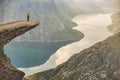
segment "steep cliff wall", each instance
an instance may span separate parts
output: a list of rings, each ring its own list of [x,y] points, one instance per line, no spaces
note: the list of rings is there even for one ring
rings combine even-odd
[[[38,25],[40,23],[33,21],[15,21],[17,22],[12,22],[0,25],[0,80],[22,80],[22,79],[24,75],[24,74],[23,72],[18,70],[14,67],[12,66],[10,60],[4,53],[3,46],[9,42],[16,37],[23,34],[29,30],[30,30]]]

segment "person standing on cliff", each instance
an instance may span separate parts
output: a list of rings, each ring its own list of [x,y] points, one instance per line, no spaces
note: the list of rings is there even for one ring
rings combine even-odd
[[[27,21],[29,21],[30,17],[30,13],[27,13]]]

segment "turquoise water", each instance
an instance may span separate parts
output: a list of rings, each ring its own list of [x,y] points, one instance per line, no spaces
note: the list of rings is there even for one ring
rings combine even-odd
[[[9,58],[10,58],[13,65],[14,66],[18,68],[24,68],[36,66],[40,65],[46,62],[53,53],[54,53],[61,47],[72,42],[73,42],[75,41],[70,41],[54,42],[22,42],[24,41],[20,42],[14,41],[15,42],[10,42],[9,44],[4,47],[5,52]]]

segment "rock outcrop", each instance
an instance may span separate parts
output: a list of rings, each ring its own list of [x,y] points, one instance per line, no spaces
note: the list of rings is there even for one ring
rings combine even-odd
[[[113,33],[114,34],[119,33],[120,31],[120,11],[118,12],[113,14],[111,18],[112,18],[112,24],[108,26],[109,31]]]
[[[39,26],[39,23],[34,21],[15,21],[17,22],[12,22],[0,25],[0,80],[22,80],[22,79],[24,75],[24,74],[23,72],[18,70],[14,67],[12,66],[9,58],[4,54],[4,50],[3,49],[4,45],[11,41],[13,39],[20,35],[24,34],[25,32],[37,26],[38,24]]]
[[[116,34],[103,41],[98,43],[87,49],[86,49],[79,53],[71,57],[68,61],[54,69],[49,70],[44,72],[38,73],[27,77],[25,80],[120,80],[120,33],[119,33],[117,34]]]
[[[64,41],[73,40],[77,41],[83,38],[84,35],[81,32],[71,29],[75,26],[77,26],[77,24],[71,21],[72,17],[73,17],[81,13],[83,13],[83,10],[78,7],[79,5],[76,4],[73,0],[71,4],[70,1],[64,0],[30,0],[26,1],[22,0],[13,0],[15,1],[9,0],[0,0],[0,23],[6,21],[22,19],[24,19],[25,15],[28,9],[29,11],[29,13],[33,16],[30,16],[30,18],[41,22],[43,23],[38,27],[31,31],[21,36],[16,38],[15,41],[25,41],[42,42],[53,42]],[[31,6],[29,6],[25,5],[27,4]],[[33,34],[36,32],[37,32],[37,34]],[[10,15],[10,16],[7,15],[11,14]]]

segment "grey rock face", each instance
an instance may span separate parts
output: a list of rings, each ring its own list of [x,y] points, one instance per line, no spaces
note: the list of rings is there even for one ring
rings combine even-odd
[[[33,28],[37,26],[39,23],[34,21],[15,21],[17,22],[12,22],[5,24],[0,25],[0,45],[3,46],[4,45],[16,37],[20,35],[26,33],[24,32],[28,31]]]
[[[12,66],[9,58],[5,55],[2,47],[0,49],[0,80],[22,80],[22,79],[24,75],[24,73],[23,72],[18,70],[14,67]]]

